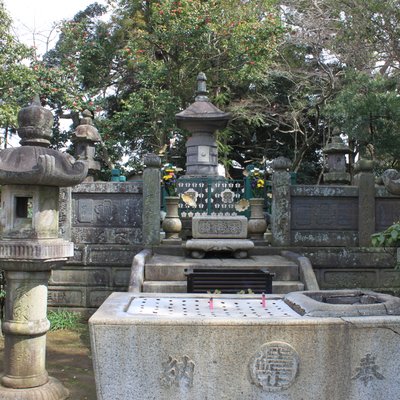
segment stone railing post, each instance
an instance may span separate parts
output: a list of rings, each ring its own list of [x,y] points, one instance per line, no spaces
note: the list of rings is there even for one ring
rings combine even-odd
[[[356,175],[354,177],[354,183],[358,188],[358,224],[359,246],[371,246],[371,236],[375,231],[375,177],[373,173],[373,160],[360,159],[356,165],[355,168]]]
[[[291,177],[288,169],[291,167],[291,161],[284,157],[279,157],[272,162],[272,167],[275,171],[272,178],[272,205],[271,220],[272,242],[273,246],[289,246],[291,241],[290,232],[291,213],[290,206],[290,187]]]
[[[161,201],[160,197],[161,191],[160,183],[161,177],[160,171],[161,163],[160,157],[154,154],[149,154],[144,157],[145,168],[143,174],[143,241],[145,246],[155,246],[160,244],[160,215]]]

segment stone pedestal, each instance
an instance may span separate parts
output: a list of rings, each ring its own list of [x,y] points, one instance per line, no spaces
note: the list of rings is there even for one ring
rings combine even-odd
[[[176,241],[180,240],[179,235],[182,229],[182,224],[178,214],[179,196],[169,196],[165,198],[166,204],[166,215],[164,220],[162,224],[162,227],[166,235],[166,239],[163,241],[170,240]]]
[[[266,231],[267,225],[264,215],[263,211],[264,199],[262,198],[250,198],[250,206],[251,214],[248,223],[248,228],[249,238],[254,239],[263,240],[265,231]]]
[[[68,398],[68,390],[57,380],[48,376],[45,365],[46,355],[46,334],[50,326],[47,316],[47,288],[50,275],[50,269],[64,264],[65,259],[44,263],[40,261],[34,262],[23,260],[18,264],[22,270],[15,271],[15,261],[0,261],[1,268],[6,269],[5,275],[7,292],[5,308],[5,318],[2,324],[5,344],[4,349],[4,374],[0,380],[0,399],[37,400],[48,399],[63,400]],[[23,247],[22,243],[19,248]],[[9,266],[11,270],[7,270]]]

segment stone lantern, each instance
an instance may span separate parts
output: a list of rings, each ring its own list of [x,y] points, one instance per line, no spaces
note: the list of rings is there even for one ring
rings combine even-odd
[[[210,102],[207,96],[206,81],[206,77],[204,73],[199,73],[197,80],[198,88],[196,94],[195,102],[182,112],[176,114],[176,118],[178,127],[188,130],[191,134],[186,144],[186,176],[201,177],[214,177],[218,176],[218,157],[215,133],[218,129],[222,129],[226,127],[231,115],[221,111]]]
[[[327,166],[328,172],[324,173],[324,182],[328,184],[349,184],[351,180],[350,174],[346,170],[346,154],[350,154],[351,151],[347,145],[343,141],[338,130],[334,129],[332,138],[331,142],[326,145],[323,151],[327,156]]]
[[[83,161],[76,161],[70,156],[49,148],[53,121],[52,113],[41,106],[38,96],[30,106],[22,109],[18,115],[20,143],[21,147],[5,149],[0,152],[1,215],[0,248],[0,268],[5,271],[6,287],[5,317],[2,326],[5,341],[4,358],[4,374],[0,379],[0,399],[33,399],[67,399],[68,392],[57,379],[49,377],[45,367],[46,333],[50,327],[47,318],[47,288],[51,270],[63,265],[67,258],[73,256],[73,244],[58,237],[59,195],[59,187],[68,187],[82,182],[87,174],[87,166]]]
[[[99,133],[92,123],[92,115],[89,110],[85,110],[82,114],[83,117],[80,121],[80,125],[78,126],[73,134],[71,139],[75,146],[75,155],[77,159],[86,163],[88,167],[88,175],[84,182],[90,182],[94,181],[94,177],[97,172],[100,171],[100,162],[95,160],[95,144],[102,141]]]

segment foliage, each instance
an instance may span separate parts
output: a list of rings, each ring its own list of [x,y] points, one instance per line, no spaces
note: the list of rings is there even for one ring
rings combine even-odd
[[[171,164],[168,163],[163,166],[161,170],[162,180],[163,186],[168,196],[177,196],[177,168]]]
[[[158,152],[168,160],[182,147],[183,133],[176,128],[175,114],[192,102],[196,75],[201,71],[207,73],[211,99],[222,108],[227,108],[232,99],[242,96],[243,88],[248,88],[251,82],[261,79],[272,57],[281,29],[277,11],[272,0],[236,1],[203,1],[197,0],[140,2],[131,0],[119,0],[114,2],[110,20],[106,22],[100,18],[104,11],[99,5],[94,4],[61,25],[60,39],[55,49],[47,54],[43,63],[44,68],[56,69],[66,76],[71,83],[69,87],[55,86],[56,92],[47,94],[49,104],[56,109],[60,117],[72,116],[85,108],[101,111],[96,123],[106,145],[110,157],[115,161],[124,157],[130,157],[126,166],[136,169],[144,153],[148,151]],[[181,153],[178,163],[183,167],[184,160]],[[64,99],[63,105],[57,99]]]
[[[63,330],[79,330],[83,327],[81,314],[59,309],[61,310],[54,310],[56,311],[50,310],[47,316],[50,322],[50,331]]]
[[[340,91],[325,111],[333,123],[346,133],[353,144],[357,152],[366,153],[373,159],[382,162],[388,167],[400,166],[400,136],[397,129],[400,124],[400,99],[397,88],[398,82],[396,78],[379,75],[372,77],[364,73],[349,71],[346,75]]]
[[[397,222],[388,227],[385,231],[376,233],[371,236],[372,244],[375,247],[400,247],[400,221]]]
[[[2,146],[7,146],[7,140],[9,135],[15,133],[17,122],[17,113],[21,106],[26,104],[32,97],[36,87],[34,71],[29,68],[24,61],[31,59],[33,55],[33,51],[17,41],[11,32],[11,20],[2,2],[0,2],[0,67],[0,128],[3,132],[4,139]]]
[[[371,242],[374,247],[400,247],[400,221],[397,221],[385,230],[371,235]],[[400,261],[398,258],[395,265],[395,269],[400,269]]]

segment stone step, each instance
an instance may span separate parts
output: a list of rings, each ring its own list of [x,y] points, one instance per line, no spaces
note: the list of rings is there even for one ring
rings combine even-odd
[[[281,281],[295,281],[299,279],[299,270],[296,263],[278,255],[268,256],[254,256],[247,259],[221,258],[216,258],[196,259],[172,256],[167,256],[156,254],[145,264],[145,280],[154,281],[173,281],[186,280],[185,269],[191,268],[202,269],[254,269],[267,268],[271,273],[275,273],[274,280]]]
[[[143,292],[152,293],[187,293],[187,284],[186,280],[184,281],[145,281],[143,284]],[[272,290],[273,294],[284,294],[295,291],[299,291],[304,290],[304,286],[301,282],[297,281],[273,281],[273,288]]]

